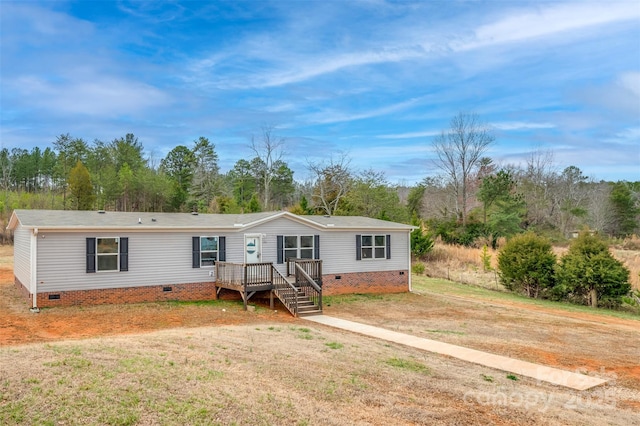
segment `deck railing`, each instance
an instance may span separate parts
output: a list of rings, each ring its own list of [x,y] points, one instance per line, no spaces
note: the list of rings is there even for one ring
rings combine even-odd
[[[216,262],[217,274],[216,280],[222,282],[239,286],[246,286],[249,288],[253,286],[260,286],[270,284],[272,280],[272,263],[256,263],[246,264],[223,262]]]
[[[321,285],[322,281],[322,260],[313,259],[287,258],[287,276],[296,276],[296,265],[300,266],[315,282]]]
[[[317,305],[319,310],[322,311],[322,291],[321,287],[306,271],[301,264],[296,264],[296,286],[301,292],[305,293],[314,304]]]
[[[246,308],[249,298],[258,291],[271,290],[294,316],[298,316],[299,299],[300,295],[306,295],[321,311],[322,307],[322,284],[321,280],[322,274],[322,261],[309,259],[287,259],[287,276],[295,276],[295,283],[290,282],[285,276],[278,271],[272,263],[257,263],[245,264],[225,262],[216,262],[216,281],[220,287],[240,291]]]

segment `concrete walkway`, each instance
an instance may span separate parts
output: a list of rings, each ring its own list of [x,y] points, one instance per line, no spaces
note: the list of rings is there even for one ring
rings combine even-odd
[[[440,354],[447,355],[465,361],[547,382],[577,390],[586,390],[605,383],[603,379],[523,361],[437,341],[418,337],[392,331],[377,327],[323,315],[315,315],[302,318],[313,322],[349,331]]]

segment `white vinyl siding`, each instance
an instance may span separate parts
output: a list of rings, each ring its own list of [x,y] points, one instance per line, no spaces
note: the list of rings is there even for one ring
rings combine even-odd
[[[95,234],[46,232],[46,237],[38,240],[38,292],[128,287],[151,285],[170,285],[211,281],[209,274],[211,268],[202,269],[192,268],[192,237],[199,233],[161,233],[157,232],[149,233],[142,232],[138,233],[115,232],[112,234],[101,232],[99,237],[128,237],[128,271],[124,273],[108,273],[86,274],[86,237],[95,237]],[[238,251],[242,256],[242,242]]]
[[[32,233],[31,229],[19,227],[14,232],[14,274],[19,281],[31,292],[34,290],[30,288],[31,280],[31,237]]]
[[[208,235],[224,236],[226,243],[226,262],[244,263],[245,234],[262,234],[262,262],[272,262],[281,273],[286,273],[286,264],[277,264],[277,235],[319,236],[319,257],[323,262],[323,274],[333,274],[395,270],[409,270],[408,235],[406,230],[396,231],[364,229],[344,230],[323,230],[283,217],[248,228],[240,229],[236,232],[219,232],[209,229],[179,232],[148,231],[130,232],[119,231],[94,233],[39,231],[37,261],[38,292],[43,292],[179,284],[211,281],[212,268],[193,268],[193,237]],[[128,271],[124,273],[86,274],[86,237],[128,237]],[[391,235],[391,258],[384,261],[356,261],[355,235],[383,235]],[[29,230],[15,229],[16,239],[27,237],[16,249],[16,277],[29,283]]]
[[[356,253],[355,234],[372,235],[372,230],[339,230],[322,230],[284,218],[279,218],[248,230],[245,233],[263,233],[263,261],[272,262],[281,273],[286,273],[286,264],[276,264],[277,256],[277,235],[319,235],[320,241],[320,250],[319,257],[322,261],[323,274],[337,274],[355,272],[369,272],[393,270],[409,270],[408,231],[404,230],[398,231],[373,231],[377,235],[391,235],[391,258],[381,262],[370,262],[356,261]],[[227,261],[232,262],[243,261],[229,256],[230,249],[236,249],[235,243],[228,236],[227,241]]]
[[[363,230],[359,231],[334,231],[321,234],[321,258],[323,261],[323,274],[336,274],[352,272],[367,272],[401,270],[409,270],[408,235],[408,231],[384,231],[384,235],[390,235],[391,247],[391,258],[379,261],[356,261],[356,250],[355,235],[365,235],[368,231]]]

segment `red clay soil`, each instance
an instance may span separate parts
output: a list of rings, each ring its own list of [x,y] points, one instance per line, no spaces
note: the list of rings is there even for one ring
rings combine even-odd
[[[30,313],[28,302],[20,293],[13,283],[13,272],[10,265],[0,265],[0,346],[49,341],[146,332],[162,329],[170,328],[261,323],[268,321],[291,322],[296,321],[288,312],[280,310],[274,312],[260,307],[254,312],[244,312],[240,303],[224,302],[214,305],[206,305],[195,303],[156,303],[67,307],[44,309],[39,313]]]

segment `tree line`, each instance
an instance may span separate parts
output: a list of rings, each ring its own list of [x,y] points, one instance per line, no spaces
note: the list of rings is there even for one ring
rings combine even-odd
[[[278,136],[273,127],[264,127],[249,143],[252,154],[248,159],[239,159],[229,171],[221,172],[215,144],[201,136],[188,145],[177,145],[162,159],[146,155],[142,144],[133,133],[106,142],[95,139],[92,143],[63,133],[46,149],[0,149],[0,183],[4,196],[0,203],[0,211],[7,217],[14,208],[91,209],[133,211],[234,213],[287,209],[298,214],[359,215],[421,225],[424,232],[450,243],[472,245],[496,244],[501,239],[529,230],[560,240],[585,227],[620,238],[639,231],[640,182],[616,182],[594,181],[573,165],[560,169],[554,162],[552,152],[533,152],[524,165],[497,164],[486,154],[495,140],[490,128],[474,114],[460,113],[452,119],[449,127],[430,142],[436,157],[428,176],[411,188],[390,184],[384,174],[373,169],[355,170],[347,153],[329,154],[323,161],[307,164],[310,179],[297,181],[286,160],[286,140]]]
[[[323,163],[309,163],[308,168],[315,178],[305,181],[295,180],[293,172],[286,161],[285,139],[277,136],[271,127],[267,127],[250,141],[251,159],[239,159],[226,173],[220,170],[215,144],[205,137],[200,137],[188,145],[177,145],[162,159],[146,156],[143,145],[135,135],[129,134],[108,142],[96,140],[91,143],[68,134],[59,135],[50,147],[28,149],[18,148],[0,150],[0,184],[3,192],[0,209],[6,219],[14,208],[133,211],[233,213],[288,209],[299,214],[323,214],[362,215],[404,222],[408,221],[407,211],[401,204],[396,187],[392,186],[382,174],[369,170],[358,172],[351,169],[347,155],[340,155]]]
[[[474,114],[460,113],[451,120],[450,127],[434,139],[432,147],[437,156],[433,166],[441,172],[434,177],[428,177],[411,189],[408,195],[408,207],[413,216],[427,220],[432,230],[446,242],[467,245],[497,244],[498,239],[529,231],[548,236],[552,240],[564,240],[585,227],[613,237],[624,237],[638,232],[640,228],[640,182],[620,181],[616,182],[598,181],[587,176],[576,166],[560,168],[555,164],[552,151],[538,151],[531,153],[525,164],[497,164],[485,154],[495,141],[490,128]]]

